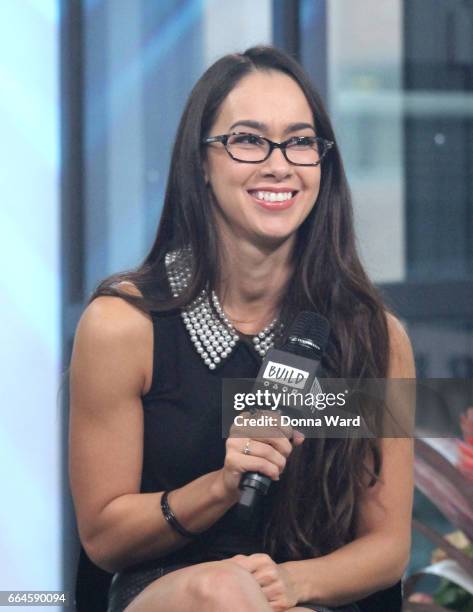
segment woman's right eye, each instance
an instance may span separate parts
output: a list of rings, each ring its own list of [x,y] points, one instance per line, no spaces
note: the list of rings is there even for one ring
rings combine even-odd
[[[263,141],[258,135],[252,134],[237,134],[232,137],[233,143],[238,144],[261,145]]]

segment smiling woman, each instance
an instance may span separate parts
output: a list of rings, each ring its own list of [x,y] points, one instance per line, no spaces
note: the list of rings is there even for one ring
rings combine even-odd
[[[268,425],[264,437],[240,437],[244,429],[234,424],[226,441],[221,438],[221,387],[223,378],[254,378],[269,347],[282,345],[291,323],[302,309],[318,312],[330,321],[331,331],[322,366],[331,377],[361,378],[410,377],[414,375],[410,344],[401,326],[386,310],[364,271],[356,253],[349,191],[331,125],[320,99],[300,67],[285,54],[271,47],[259,47],[221,58],[202,76],[191,94],[178,129],[161,221],[152,250],[138,269],[103,280],[91,298],[76,333],[71,370],[71,481],[81,539],[89,555],[99,566],[116,573],[110,591],[109,612],[183,612],[190,609],[247,612],[326,610],[394,612],[400,610],[400,579],[408,559],[412,494],[412,446],[408,440],[344,439],[307,439],[289,426]],[[242,473],[260,472],[275,481],[250,525],[242,525],[236,510]]]
[[[293,249],[296,231],[308,216],[318,197],[321,174],[313,113],[301,88],[290,76],[275,70],[253,72],[242,79],[227,96],[220,108],[209,137],[204,140],[208,147],[207,158],[204,163],[205,175],[216,201],[215,214],[218,228],[228,236],[225,248],[241,250],[261,241],[277,250],[286,242],[286,249]],[[214,134],[225,134],[226,142],[215,142]],[[246,128],[246,134],[231,134],[237,129]],[[276,147],[269,138],[277,141]]]

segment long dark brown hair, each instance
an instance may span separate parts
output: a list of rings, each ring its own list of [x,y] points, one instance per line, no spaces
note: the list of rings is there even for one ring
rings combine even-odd
[[[214,289],[220,277],[220,245],[211,209],[213,204],[203,173],[205,154],[201,141],[210,131],[222,102],[243,77],[256,70],[276,70],[288,75],[301,87],[312,111],[318,136],[335,142],[334,133],[320,97],[299,65],[286,54],[272,47],[258,46],[239,54],[226,55],[211,66],[196,84],[189,98],[178,129],[172,157],[163,210],[155,241],[143,263],[135,270],[111,276],[101,283],[91,297],[90,301],[101,295],[120,296],[145,311],[178,309],[186,306],[202,292]],[[321,185],[316,204],[298,231],[294,256],[294,272],[281,307],[282,319],[288,320],[302,310],[312,310],[325,316],[330,321],[331,333],[323,364],[332,377],[363,378],[385,378],[388,366],[388,332],[384,306],[376,290],[365,273],[358,257],[355,243],[351,199],[340,155],[336,145],[322,162]],[[373,485],[379,475],[381,460],[379,445],[375,439],[308,439],[292,452],[282,476],[270,519],[266,524],[265,545],[268,553],[279,558],[297,559],[326,554],[355,538],[358,502],[368,474]],[[164,259],[168,251],[189,246],[193,255],[190,283],[178,298],[165,297],[162,290],[166,283]],[[133,296],[116,285],[125,280],[133,283],[145,297]]]

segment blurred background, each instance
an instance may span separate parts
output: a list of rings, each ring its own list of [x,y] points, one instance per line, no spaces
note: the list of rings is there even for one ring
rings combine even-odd
[[[99,280],[110,273],[136,266],[150,248],[160,215],[170,155],[177,123],[190,90],[205,68],[220,56],[260,43],[277,45],[299,59],[327,103],[353,192],[359,247],[368,270],[399,317],[406,323],[413,343],[420,377],[473,379],[473,0],[111,0],[1,0],[0,11],[0,252],[4,263],[13,266],[2,274],[0,309],[3,324],[0,345],[2,412],[0,471],[2,480],[0,589],[66,590],[74,594],[79,550],[67,479],[67,370],[75,327],[86,300]],[[449,527],[424,497],[417,493],[415,515],[444,531]],[[90,567],[81,555],[82,588],[102,588],[108,577]],[[420,535],[415,537],[410,571],[428,563],[431,548]]]

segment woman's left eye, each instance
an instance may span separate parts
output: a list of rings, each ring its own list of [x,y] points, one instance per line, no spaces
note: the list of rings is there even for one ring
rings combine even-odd
[[[315,138],[313,137],[307,136],[304,136],[300,137],[296,137],[292,138],[290,142],[289,141],[288,146],[292,147],[296,146],[307,147],[313,147],[315,142]]]

